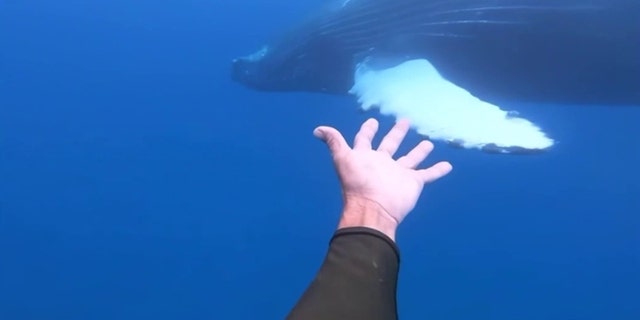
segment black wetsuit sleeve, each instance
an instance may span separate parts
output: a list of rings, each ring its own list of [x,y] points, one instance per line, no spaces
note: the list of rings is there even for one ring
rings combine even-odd
[[[399,267],[399,251],[395,243],[384,234],[376,230],[363,227],[353,227],[338,230],[331,239],[328,252],[322,265],[315,278],[288,316],[287,320],[340,320],[344,319],[355,320],[397,320],[396,292]]]

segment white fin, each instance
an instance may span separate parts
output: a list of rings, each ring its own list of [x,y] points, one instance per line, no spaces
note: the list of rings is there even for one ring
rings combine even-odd
[[[546,136],[538,127],[528,120],[514,116],[513,113],[502,110],[496,106],[476,98],[467,91],[444,79],[426,59],[407,61],[395,67],[382,70],[372,70],[363,63],[358,66],[355,75],[355,84],[349,92],[357,96],[363,110],[367,110],[377,106],[382,114],[409,119],[419,134],[425,135],[432,139],[453,142],[465,148],[491,149],[498,152],[508,153],[512,150],[543,150],[553,145],[554,141]]]

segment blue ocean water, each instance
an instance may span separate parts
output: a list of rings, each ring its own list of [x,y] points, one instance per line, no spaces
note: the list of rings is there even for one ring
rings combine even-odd
[[[229,80],[230,59],[257,49],[267,38],[285,29],[322,1],[259,0],[241,1],[202,0],[18,1],[0,1],[0,319],[282,319],[311,280],[322,261],[341,208],[339,187],[325,146],[310,134],[316,125],[333,125],[351,138],[362,121],[376,113],[359,113],[352,99],[308,94],[266,94],[247,90]],[[517,106],[561,142],[550,153],[531,157],[505,157],[454,149],[438,143],[429,163],[448,159],[455,168],[450,175],[427,188],[416,209],[401,226],[398,238],[402,258],[398,298],[401,319],[640,319],[640,141],[640,108]],[[420,139],[411,133],[402,149],[407,150]],[[382,131],[391,127],[392,120],[380,117]]]

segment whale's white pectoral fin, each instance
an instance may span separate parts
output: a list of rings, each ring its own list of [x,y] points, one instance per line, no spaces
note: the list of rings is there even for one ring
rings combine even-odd
[[[381,70],[372,70],[364,63],[360,64],[355,73],[355,84],[349,92],[357,96],[362,108],[366,110],[377,106],[382,114],[409,119],[418,133],[426,135],[431,139],[453,142],[464,148],[475,148],[506,153],[516,150],[523,151],[533,151],[547,149],[555,142],[530,121],[515,116],[499,107],[476,98],[464,89],[444,79],[426,59],[407,61],[392,68]]]

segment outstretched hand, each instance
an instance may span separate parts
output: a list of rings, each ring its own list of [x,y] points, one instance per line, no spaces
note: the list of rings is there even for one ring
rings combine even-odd
[[[417,169],[421,162],[425,160],[434,147],[432,143],[426,140],[422,141],[406,155],[399,157],[396,161],[393,157],[408,132],[410,125],[408,120],[400,119],[383,139],[377,149],[372,148],[372,140],[378,130],[379,123],[374,119],[368,119],[362,125],[355,137],[353,148],[349,146],[339,131],[334,128],[325,126],[317,127],[314,131],[314,135],[322,140],[328,145],[341,183],[344,200],[347,207],[355,203],[359,206],[368,205],[378,206],[380,210],[375,210],[378,214],[387,216],[382,218],[392,222],[397,227],[415,206],[425,184],[432,182],[448,174],[452,169],[451,163],[444,161],[424,169]]]

